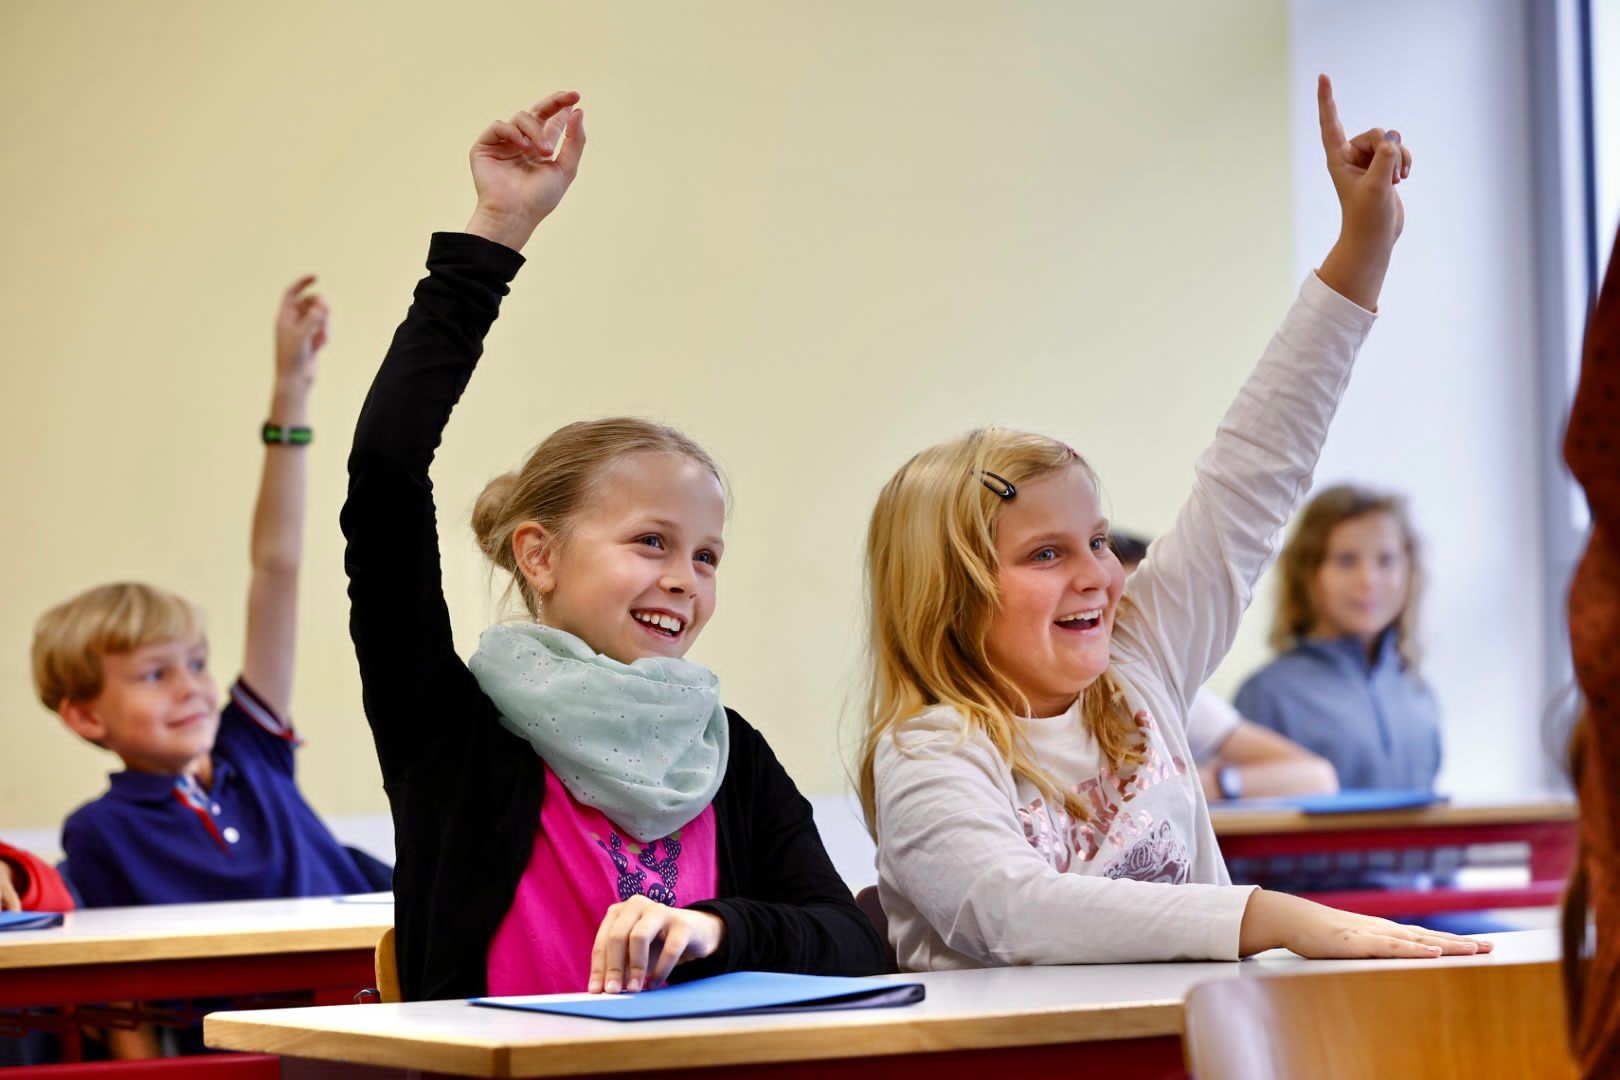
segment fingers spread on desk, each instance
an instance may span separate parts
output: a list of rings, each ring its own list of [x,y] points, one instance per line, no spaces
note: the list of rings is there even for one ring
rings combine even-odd
[[[650,959],[659,959],[655,948],[669,922],[670,908],[638,895],[611,906],[604,915],[593,944],[588,991],[595,993],[637,992],[648,985],[647,976]]]

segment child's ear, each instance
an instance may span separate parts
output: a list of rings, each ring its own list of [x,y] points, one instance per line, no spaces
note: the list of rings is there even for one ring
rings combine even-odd
[[[538,596],[548,595],[556,586],[554,559],[556,546],[554,536],[537,522],[525,522],[514,530],[512,541],[513,554],[518,571],[528,583],[533,593]]]
[[[64,723],[71,731],[95,745],[103,746],[106,733],[106,726],[95,714],[88,702],[77,702],[65,699],[58,706],[58,713]]]

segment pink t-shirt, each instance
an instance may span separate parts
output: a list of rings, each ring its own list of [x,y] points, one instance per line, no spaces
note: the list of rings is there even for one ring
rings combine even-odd
[[[545,767],[545,790],[538,831],[530,858],[506,915],[491,942],[486,959],[488,992],[491,996],[575,992],[587,990],[591,952],[601,921],[609,906],[638,894],[674,908],[717,896],[715,821],[712,803],[691,822],[667,837],[641,845],[625,834],[597,809],[577,802],[549,767]]]

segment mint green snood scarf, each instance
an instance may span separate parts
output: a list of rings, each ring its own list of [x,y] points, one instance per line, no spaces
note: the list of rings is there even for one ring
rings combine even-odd
[[[504,727],[528,741],[577,801],[596,808],[639,843],[666,837],[697,817],[717,793],[728,760],[728,726],[716,676],[703,666],[678,658],[643,658],[627,665],[596,652],[569,632],[536,623],[494,625],[485,631],[468,666],[481,688],[499,710]]]

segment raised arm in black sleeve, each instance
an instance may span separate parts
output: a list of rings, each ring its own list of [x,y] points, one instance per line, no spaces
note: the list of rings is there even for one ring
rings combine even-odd
[[[362,679],[365,711],[374,736],[395,825],[397,859],[395,871],[397,950],[402,989],[407,1000],[482,994],[486,948],[508,907],[531,849],[543,793],[543,773],[533,752],[499,725],[497,713],[455,651],[442,585],[436,518],[429,469],[450,415],[471,376],[508,284],[524,260],[510,248],[467,234],[435,234],[427,269],[362,408],[349,461],[349,494],[341,515],[351,604],[350,625]]]
[[[471,377],[510,280],[525,260],[513,250],[469,234],[434,235],[427,269],[363,405],[349,461],[348,497],[341,514],[351,606],[350,626],[362,677],[366,711],[385,770],[434,753],[435,733],[445,731],[446,709],[482,696],[455,650],[442,580],[430,467],[451,413]]]

